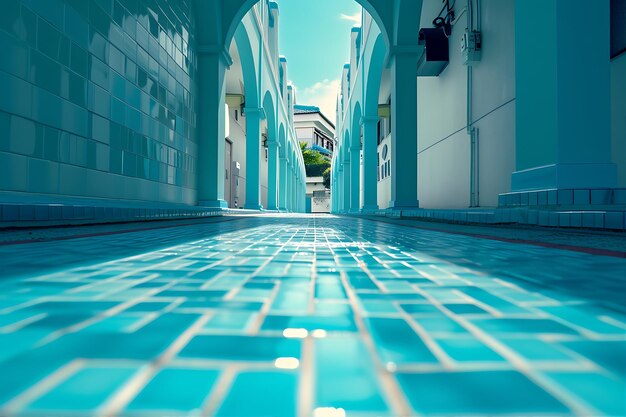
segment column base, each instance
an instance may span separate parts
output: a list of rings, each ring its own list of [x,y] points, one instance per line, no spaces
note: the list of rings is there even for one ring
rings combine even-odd
[[[420,208],[419,206],[419,202],[418,200],[412,201],[397,201],[391,200],[389,204],[388,210],[416,210]]]
[[[512,178],[512,192],[541,190],[552,189],[607,189],[616,188],[617,184],[617,166],[612,163],[594,163],[586,164],[583,163],[579,164],[555,164],[523,170],[513,173]]]
[[[368,206],[365,206],[361,208],[360,213],[363,214],[371,214],[376,212],[380,210],[379,209],[378,205],[372,205]]]
[[[219,199],[221,200],[205,201],[200,201],[198,202],[198,206],[205,207],[225,209],[229,207],[228,206],[227,201]]]
[[[243,207],[247,210],[252,210],[261,211],[263,210],[263,206],[259,204],[257,205],[246,205]]]

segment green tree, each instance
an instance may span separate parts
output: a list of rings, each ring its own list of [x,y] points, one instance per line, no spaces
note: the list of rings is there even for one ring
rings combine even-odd
[[[306,172],[308,177],[317,177],[322,176],[326,170],[330,168],[331,164],[320,152],[307,148],[307,144],[305,142],[301,142],[300,145],[305,165]]]
[[[328,161],[324,158],[320,152],[311,149],[307,149],[307,145],[305,142],[301,142],[300,145],[305,165],[305,166],[312,165],[318,165],[323,164]]]
[[[331,183],[330,179],[331,175],[331,167],[328,167],[323,173],[323,180],[324,186],[328,189],[332,188],[331,187]]]

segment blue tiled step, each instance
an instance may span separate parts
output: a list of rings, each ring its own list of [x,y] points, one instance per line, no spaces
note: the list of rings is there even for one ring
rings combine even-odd
[[[592,210],[554,210],[528,207],[483,209],[460,209],[456,210],[434,209],[396,210],[381,210],[375,213],[376,216],[395,218],[408,218],[455,223],[482,224],[518,224],[548,227],[600,229],[621,231],[626,230],[626,208],[616,206],[612,209]]]
[[[499,194],[499,207],[503,208],[510,207],[523,207],[562,206],[584,208],[590,206],[626,206],[626,189],[546,189],[548,190],[527,191]]]
[[[224,213],[220,210],[192,206],[184,207],[162,206],[153,207],[137,206],[116,206],[61,204],[30,204],[0,203],[0,227],[25,226],[36,224],[49,225],[91,223],[99,223],[164,219],[172,219],[195,218],[218,216]]]

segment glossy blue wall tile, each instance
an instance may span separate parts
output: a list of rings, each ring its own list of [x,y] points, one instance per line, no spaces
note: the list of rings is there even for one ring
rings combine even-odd
[[[195,26],[192,0],[169,2],[165,0],[4,0],[0,17],[0,48],[5,56],[0,63],[0,130],[1,190],[126,199],[146,199],[156,201],[195,204],[196,137],[195,89],[196,67],[194,34]],[[101,186],[95,187],[86,178],[96,181]]]

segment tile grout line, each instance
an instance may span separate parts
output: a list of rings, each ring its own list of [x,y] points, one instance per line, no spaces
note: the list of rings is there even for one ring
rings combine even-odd
[[[74,359],[47,376],[7,403],[4,408],[5,412],[9,415],[17,413],[26,406],[47,393],[51,391],[54,387],[74,374],[86,365],[87,361],[83,359]]]
[[[99,414],[103,417],[112,417],[118,415],[160,370],[178,354],[207,322],[211,316],[209,313],[200,317],[190,326],[154,361],[148,364],[143,370],[139,370],[132,379],[123,386],[119,388],[117,393],[102,407],[103,411]]]
[[[348,284],[345,271],[341,271],[341,280],[349,302],[353,311],[353,316],[359,333],[372,361],[378,380],[391,407],[395,414],[402,417],[417,416],[411,410],[406,398],[397,382],[389,371],[385,369],[377,355],[374,341],[366,328],[362,317],[359,313],[358,306],[355,295]]]

